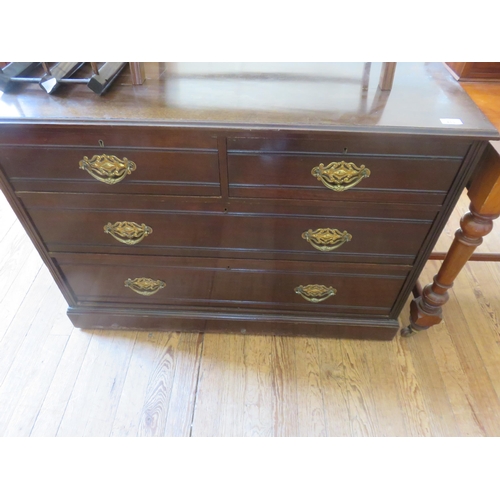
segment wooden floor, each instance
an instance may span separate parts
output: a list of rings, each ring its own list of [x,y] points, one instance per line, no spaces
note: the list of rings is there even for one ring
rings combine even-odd
[[[73,328],[65,313],[66,303],[18,221],[0,192],[0,218],[3,228],[0,237],[0,436],[500,436],[500,263],[470,262],[457,279],[444,312],[444,322],[438,326],[405,340],[398,335],[393,342],[352,341],[348,340],[144,332],[90,331]],[[464,193],[435,249],[446,251],[468,203]],[[500,223],[486,239],[482,251],[500,250]],[[441,262],[429,261],[421,277],[422,284],[430,281]],[[406,307],[400,321],[406,324],[409,311]]]

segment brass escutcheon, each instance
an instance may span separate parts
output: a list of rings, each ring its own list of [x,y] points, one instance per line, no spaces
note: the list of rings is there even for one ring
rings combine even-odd
[[[152,228],[144,224],[138,224],[134,222],[122,221],[124,222],[108,223],[104,226],[104,232],[112,236],[120,242],[129,245],[134,245],[140,242],[147,236],[153,232]]]
[[[332,162],[325,167],[323,163],[320,164],[312,169],[311,174],[320,181],[328,188],[337,192],[345,191],[355,186],[365,178],[369,177],[371,173],[369,169],[362,165],[358,167],[352,162],[348,163],[344,161],[339,162]]]
[[[88,172],[91,176],[100,181],[110,185],[115,184],[123,180],[125,176],[136,170],[136,164],[126,158],[120,159],[113,155],[101,154],[103,155],[95,155],[89,160],[86,155],[79,163],[79,168]]]
[[[321,302],[336,294],[337,290],[332,287],[327,287],[323,285],[311,284],[306,286],[300,285],[294,289],[295,293],[299,294],[306,300],[310,302],[315,303]]]
[[[341,246],[345,243],[351,241],[352,235],[345,231],[341,232],[337,229],[325,228],[321,228],[314,231],[311,229],[302,233],[302,238],[309,242],[313,247],[321,251],[331,251]]]
[[[161,289],[166,287],[166,283],[160,280],[155,280],[148,278],[143,277],[134,279],[130,278],[124,281],[125,287],[129,288],[140,295],[149,296],[157,293]]]

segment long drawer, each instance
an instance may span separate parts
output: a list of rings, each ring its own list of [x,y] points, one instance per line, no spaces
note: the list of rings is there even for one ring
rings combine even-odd
[[[314,207],[302,207],[303,214],[286,213],[273,213],[273,207],[236,206],[235,211],[224,209],[221,202],[190,203],[169,201],[155,204],[141,198],[134,199],[135,207],[127,207],[127,198],[112,199],[108,197],[35,194],[26,193],[21,196],[49,252],[87,252],[150,255],[187,255],[248,258],[267,258],[301,260],[369,262],[411,264],[430,228],[436,212],[413,212],[402,207],[392,211],[372,205],[351,208],[338,206],[329,212],[314,213]]]
[[[71,192],[121,194],[146,194],[202,196],[220,196],[220,189],[218,155],[215,150],[172,150],[150,150],[89,147],[85,148],[45,147],[34,148],[2,147],[0,154],[0,163],[16,191]]]
[[[317,311],[323,313],[388,316],[410,268],[409,266],[380,266],[365,264],[332,264],[326,267],[321,263],[303,263],[287,261],[266,261],[164,257],[132,257],[91,254],[85,255],[57,254],[55,260],[79,305],[106,304],[126,304],[133,308],[156,308],[164,306],[200,306]]]
[[[442,204],[461,164],[461,158],[453,158],[349,156],[324,153],[320,154],[250,153],[228,153],[229,196],[234,197],[313,200],[320,201],[349,201]]]

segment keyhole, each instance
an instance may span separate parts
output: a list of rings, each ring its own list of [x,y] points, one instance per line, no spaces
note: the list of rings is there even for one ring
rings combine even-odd
[[[348,148],[344,148],[344,152],[343,150],[344,154],[348,153]]]
[[[100,147],[104,147],[104,142],[101,140],[98,141]]]

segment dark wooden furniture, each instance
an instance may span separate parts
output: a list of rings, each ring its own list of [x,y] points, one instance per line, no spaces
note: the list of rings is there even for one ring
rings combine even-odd
[[[398,330],[398,316],[455,203],[490,140],[499,135],[441,64],[398,64],[391,92],[382,92],[375,77],[367,86],[363,63],[357,64],[150,64],[145,66],[147,79],[140,89],[130,86],[130,74],[124,72],[105,96],[95,99],[74,87],[57,103],[40,95],[6,94],[0,98],[0,182],[5,193],[68,301],[70,319],[79,327],[288,334],[359,338],[391,339]],[[372,72],[380,71],[380,65],[373,64]]]

